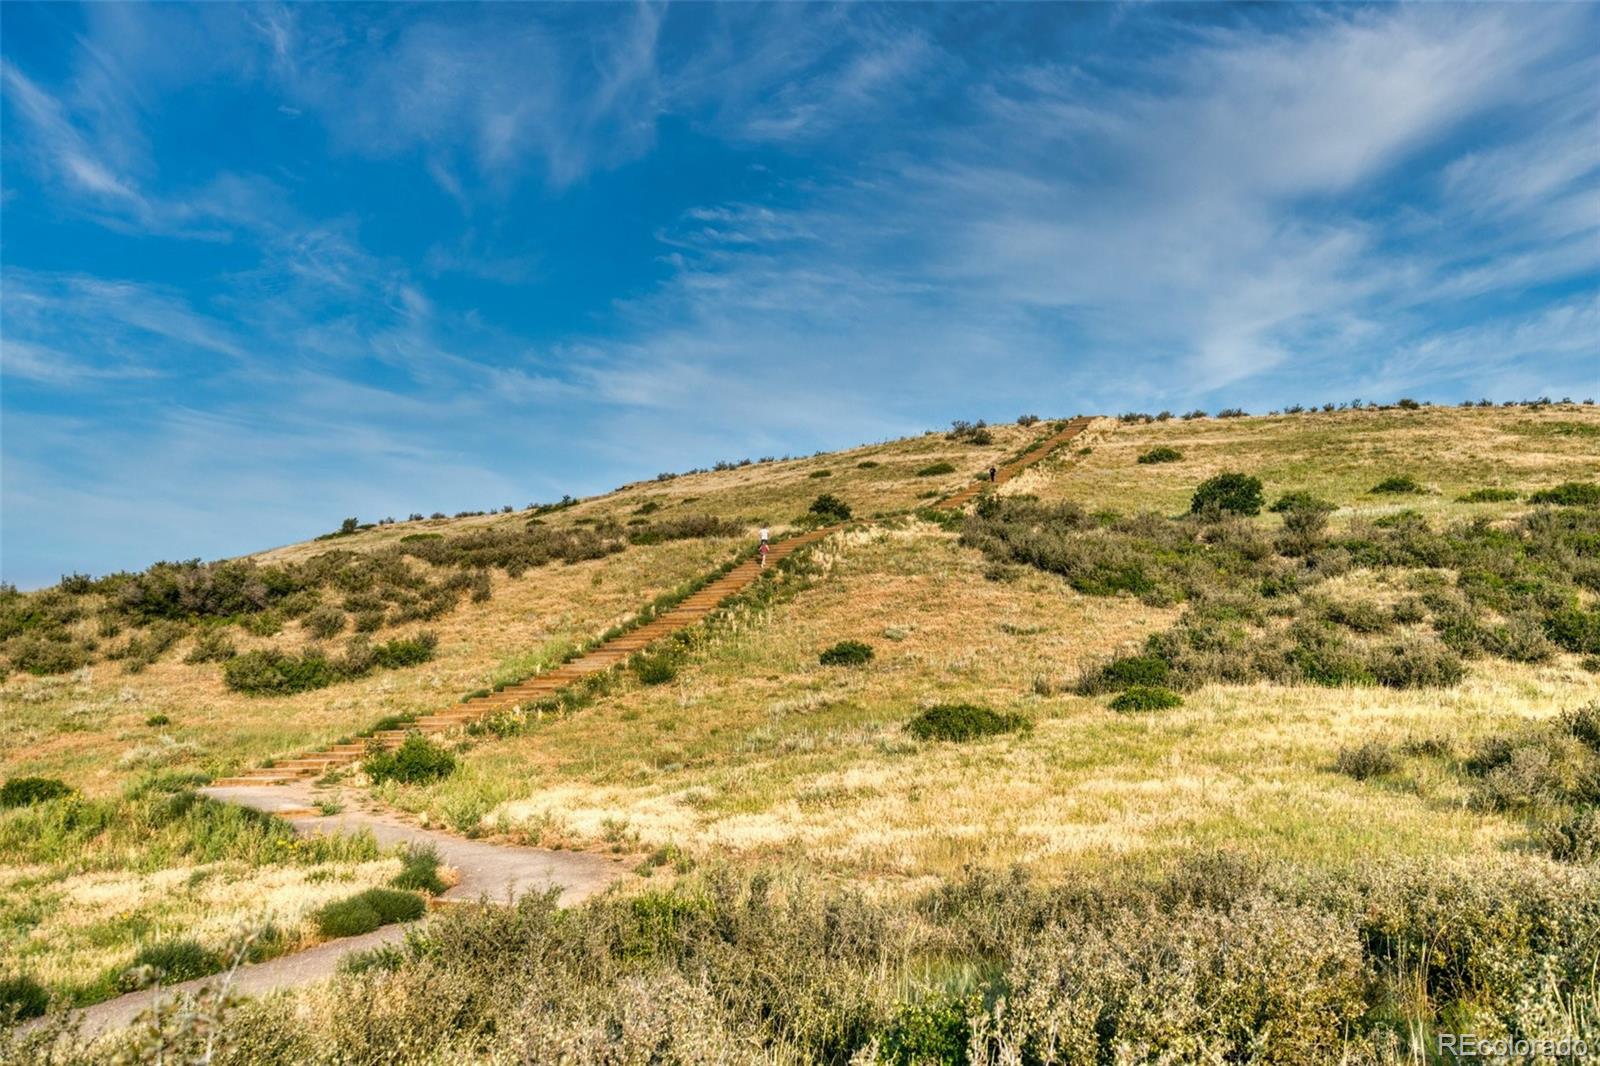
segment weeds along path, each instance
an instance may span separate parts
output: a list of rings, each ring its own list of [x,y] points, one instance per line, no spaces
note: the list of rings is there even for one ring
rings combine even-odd
[[[253,790],[313,778],[360,761],[372,746],[394,749],[412,732],[434,735],[462,729],[496,712],[554,697],[567,687],[619,665],[654,642],[696,624],[730,598],[750,587],[763,573],[758,561],[750,558],[644,625],[629,631],[556,668],[493,693],[472,698],[400,727],[378,732],[369,739],[336,745],[217,781],[209,793],[218,799],[233,801],[239,790]],[[1011,461],[997,467],[993,482],[983,479],[933,503],[931,507],[948,511],[963,508],[990,486],[1006,482],[1081,434],[1094,419],[1079,416]],[[771,543],[769,559],[774,563],[846,526],[838,522]]]
[[[627,874],[623,862],[596,854],[480,842],[421,828],[375,811],[345,811],[324,817],[314,808],[310,781],[279,787],[201,789],[202,794],[288,819],[299,835],[366,831],[382,846],[411,845],[435,848],[443,865],[455,871],[458,881],[429,904],[435,907],[482,901],[509,903],[528,893],[558,890],[562,906],[578,904]],[[341,960],[349,954],[400,941],[417,923],[388,925],[372,932],[330,941],[259,963],[240,966],[232,975],[212,975],[169,986],[135,992],[70,1012],[70,1020],[81,1036],[91,1039],[135,1023],[161,1001],[169,1003],[226,981],[231,993],[260,995],[328,978],[336,973]]]

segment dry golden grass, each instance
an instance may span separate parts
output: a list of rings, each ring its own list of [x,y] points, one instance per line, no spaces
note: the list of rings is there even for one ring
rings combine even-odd
[[[910,879],[949,875],[970,864],[1000,867],[1021,863],[1045,874],[1113,859],[1151,860],[1199,844],[1229,843],[1315,863],[1340,863],[1379,853],[1438,855],[1496,851],[1525,845],[1526,829],[1515,820],[1469,810],[1459,783],[1419,762],[1403,790],[1359,783],[1332,772],[1339,747],[1375,737],[1446,736],[1463,745],[1526,718],[1543,717],[1592,695],[1592,680],[1570,657],[1540,668],[1487,663],[1450,691],[1245,687],[1203,688],[1174,711],[1132,716],[1113,713],[1102,700],[1034,693],[1034,678],[1071,679],[1080,663],[1140,639],[1176,616],[1129,600],[1082,598],[1046,575],[1028,573],[1013,582],[986,581],[978,558],[926,526],[845,535],[827,549],[819,585],[702,649],[675,683],[654,688],[632,687],[530,734],[472,750],[466,773],[428,789],[397,790],[394,799],[447,824],[462,811],[486,811],[485,824],[555,843],[677,844],[694,854],[760,861],[782,857],[847,877]],[[930,702],[964,700],[1028,714],[1037,723],[1033,733],[968,744],[920,743],[903,732],[903,722]],[[818,666],[819,651],[843,638],[866,640],[878,655],[863,669]],[[1374,574],[1348,581],[1382,584]]]
[[[436,659],[419,668],[383,672],[325,689],[284,697],[249,697],[225,688],[218,664],[185,665],[187,640],[143,672],[129,675],[116,663],[103,663],[65,678],[12,677],[0,690],[6,713],[0,719],[0,777],[35,774],[59,777],[93,795],[114,791],[132,774],[159,767],[188,768],[221,775],[268,758],[291,755],[358,731],[384,715],[429,711],[455,703],[464,693],[489,685],[504,663],[546,655],[552,657],[631,615],[640,605],[731,558],[740,544],[719,538],[632,548],[607,558],[568,565],[554,563],[512,579],[497,571],[492,578],[494,594],[489,603],[465,605],[438,621],[397,627],[396,634],[431,628],[441,638]],[[240,649],[270,645],[293,650],[308,642],[297,623],[290,623],[282,634],[266,640],[229,630]],[[170,724],[150,728],[144,722],[156,715],[168,716]]]
[[[1600,407],[1575,405],[1544,408],[1369,410],[1219,420],[1215,419],[1128,425],[1090,441],[1092,454],[1054,457],[1001,489],[1004,494],[1032,493],[1046,500],[1070,500],[1093,510],[1173,514],[1187,511],[1195,487],[1206,478],[1228,469],[1261,477],[1269,502],[1288,490],[1306,489],[1340,506],[1335,521],[1413,509],[1439,520],[1501,515],[1525,509],[1526,503],[1463,504],[1456,498],[1476,488],[1499,487],[1526,492],[1570,480],[1593,480],[1600,469]],[[1424,494],[1388,496],[1368,492],[1379,480],[1409,474],[1427,490]],[[1139,465],[1136,456],[1160,444],[1183,451],[1181,462]]]

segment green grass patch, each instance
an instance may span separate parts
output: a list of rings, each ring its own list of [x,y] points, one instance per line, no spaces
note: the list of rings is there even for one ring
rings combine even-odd
[[[917,739],[961,742],[1031,729],[1031,721],[1026,715],[1001,713],[984,706],[966,703],[937,704],[911,719],[905,727]]]

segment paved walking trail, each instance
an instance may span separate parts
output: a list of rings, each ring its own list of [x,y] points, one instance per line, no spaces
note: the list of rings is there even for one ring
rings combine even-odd
[[[483,843],[416,827],[384,814],[357,811],[320,817],[311,790],[311,779],[365,757],[368,743],[339,745],[223,780],[201,791],[214,799],[244,805],[288,818],[300,834],[369,830],[381,845],[433,844],[445,864],[458,870],[461,880],[439,898],[446,901],[509,901],[526,892],[560,887],[562,905],[577,904],[624,874],[620,862],[592,854]],[[655,619],[559,667],[501,691],[451,706],[399,729],[376,733],[373,742],[391,748],[400,745],[409,731],[437,734],[459,729],[498,710],[543,699],[592,674],[613,668],[655,641],[697,622],[760,578],[762,567],[752,558]],[[308,950],[238,969],[232,989],[249,994],[260,994],[329,977],[345,954],[402,939],[406,926],[390,926],[365,935],[324,943]],[[85,1035],[95,1035],[128,1025],[153,1003],[156,993],[145,990],[78,1011]],[[1083,432],[1093,419],[1077,418],[1012,462],[997,468],[995,483],[1005,483]],[[841,522],[771,543],[769,558],[772,564],[846,526]],[[961,509],[990,484],[984,479],[932,504],[939,509]],[[221,975],[164,988],[161,995],[195,991]]]
[[[429,844],[436,848],[444,865],[455,869],[460,880],[437,898],[446,904],[477,901],[510,902],[527,893],[559,889],[561,905],[575,905],[627,874],[619,860],[583,852],[561,851],[474,841],[409,825],[381,812],[351,811],[328,816],[317,815],[309,781],[283,786],[201,789],[202,794],[288,818],[299,835],[367,831],[382,845]],[[248,995],[259,995],[332,977],[340,960],[350,953],[399,941],[415,923],[387,926],[363,935],[326,942],[306,950],[239,968],[232,979],[232,991]],[[161,996],[166,999],[223,981],[222,974],[160,988],[132,993],[72,1012],[83,1036],[91,1038],[131,1024]]]

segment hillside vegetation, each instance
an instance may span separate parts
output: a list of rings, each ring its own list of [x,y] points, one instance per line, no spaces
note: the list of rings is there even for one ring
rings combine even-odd
[[[182,662],[204,626],[134,674],[105,661],[61,676],[9,678],[3,772],[58,777],[78,791],[0,816],[18,965],[67,993],[151,936],[155,880],[266,886],[283,871],[258,848],[234,858],[175,848],[133,860],[108,834],[81,833],[81,856],[57,845],[75,803],[134,803],[156,773],[214,773],[297,750],[533,669],[740,550],[757,520],[781,530],[826,490],[866,519],[794,556],[712,618],[563,701],[504,714],[460,739],[447,770],[426,780],[327,780],[329,802],[376,801],[460,833],[635,855],[639,879],[563,921],[536,899],[512,912],[454,913],[404,950],[376,955],[329,989],[233,1019],[235,1061],[362,1061],[361,1047],[422,1047],[437,1055],[673,1061],[989,1061],[1419,1062],[1439,1032],[1600,1037],[1600,416],[1591,405],[1319,411],[1269,417],[1102,420],[1082,439],[955,515],[918,509],[926,492],[954,489],[1049,427],[987,427],[988,445],[940,433],[854,452],[663,479],[543,513],[436,520],[441,538],[514,534],[616,544],[590,557],[486,568],[491,594],[440,612],[434,658],[279,697],[229,691],[217,664]],[[458,563],[407,552],[403,522],[335,538],[341,550],[409,565],[444,586]],[[308,861],[355,885],[378,884],[395,862],[357,844]],[[73,900],[136,891],[137,930],[79,919]],[[236,647],[299,653],[318,641],[302,620],[267,638],[234,623]],[[257,566],[313,567],[326,542],[266,552]],[[697,515],[695,535],[638,537],[678,511]],[[87,607],[72,632],[110,611],[108,589],[68,592]],[[71,931],[103,952],[61,949]]]

